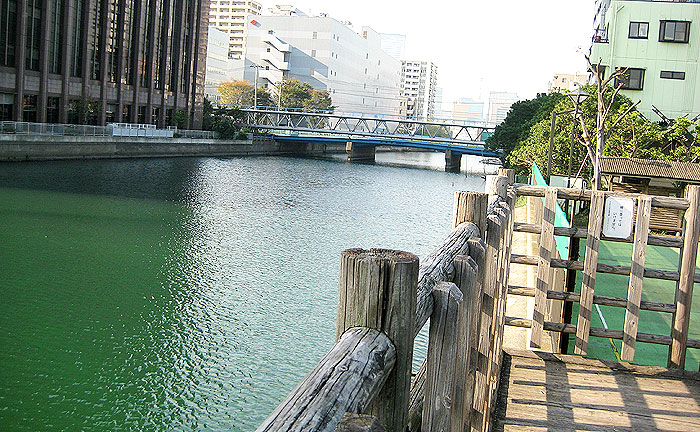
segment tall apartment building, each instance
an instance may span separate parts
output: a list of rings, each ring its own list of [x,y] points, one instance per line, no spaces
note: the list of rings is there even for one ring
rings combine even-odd
[[[127,0],[3,0],[0,4],[0,120],[65,123],[76,120],[74,107],[86,101],[96,102],[98,107],[90,122],[100,124],[112,121],[168,124],[175,110],[185,110],[189,115],[191,128],[201,126],[203,101],[208,12],[208,2],[204,0],[144,0],[135,2]]]
[[[700,87],[698,69],[700,38],[700,0],[682,2],[657,1],[599,0],[595,31],[591,51],[591,61],[596,64],[600,58],[604,73],[621,68],[627,68],[626,76],[615,83],[623,85],[621,93],[634,101],[641,100],[638,110],[652,120],[660,120],[653,108],[659,109],[668,119],[688,114],[691,119],[700,113]]]
[[[292,15],[288,16],[251,16],[248,25],[248,38],[243,79],[253,82],[255,78],[255,66],[259,66],[258,85],[274,87],[276,83],[286,78],[293,78],[309,83],[316,90],[327,90],[337,111],[373,113],[380,114],[397,114],[399,107],[400,73],[400,62],[383,51],[381,47],[379,34],[370,28],[363,27],[360,34],[333,18],[325,16],[315,16]]]
[[[490,91],[489,98],[488,123],[495,126],[501,123],[506,117],[512,104],[518,100],[517,94],[505,92],[498,92]]]
[[[437,87],[437,67],[431,62],[411,60],[402,60],[401,65],[401,97],[407,102],[400,112],[401,115],[407,118],[426,119],[433,119],[435,112],[435,98]]]
[[[262,7],[260,2],[252,0],[209,0],[210,5],[209,24],[214,27],[229,34],[229,58],[234,59],[240,59],[244,57],[246,42],[248,16],[260,14]]]

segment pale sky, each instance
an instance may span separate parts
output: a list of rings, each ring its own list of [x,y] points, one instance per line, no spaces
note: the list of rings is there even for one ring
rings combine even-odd
[[[287,0],[277,1],[263,0],[263,15],[275,4],[290,4],[310,15],[325,13],[340,21],[350,20],[358,33],[362,26],[368,26],[381,33],[406,34],[406,55],[411,59],[431,61],[438,66],[438,86],[444,89],[443,103],[447,104],[460,97],[487,100],[489,91],[506,91],[518,94],[521,99],[533,98],[538,92],[545,92],[553,74],[582,72],[586,69],[582,52],[588,52],[593,24],[594,0],[425,0],[421,1],[407,0]]]

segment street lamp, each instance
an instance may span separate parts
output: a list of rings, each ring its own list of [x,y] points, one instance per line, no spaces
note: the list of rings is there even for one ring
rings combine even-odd
[[[259,69],[263,67],[263,66],[255,64],[249,66],[255,69],[254,88],[254,105],[253,107],[255,111],[257,108],[257,93]]]

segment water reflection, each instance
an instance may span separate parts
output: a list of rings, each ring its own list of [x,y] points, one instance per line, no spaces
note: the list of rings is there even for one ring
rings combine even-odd
[[[449,231],[453,191],[484,187],[482,178],[434,171],[289,158],[182,159],[54,162],[0,165],[0,262],[13,263],[0,277],[0,346],[0,363],[0,402],[9,409],[0,412],[0,421],[14,430],[253,430],[333,344],[339,252],[348,247],[385,247],[407,250],[424,257]]]

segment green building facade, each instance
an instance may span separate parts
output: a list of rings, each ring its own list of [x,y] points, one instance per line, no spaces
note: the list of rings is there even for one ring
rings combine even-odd
[[[594,34],[591,50],[591,60],[595,65],[600,59],[605,75],[618,68],[628,68],[626,77],[618,82],[623,84],[622,93],[634,101],[642,100],[638,108],[649,120],[658,121],[661,117],[654,111],[654,107],[669,119],[685,115],[692,119],[700,114],[700,85],[698,73],[698,58],[700,54],[700,2],[619,0],[603,1],[605,7],[599,7],[599,15],[595,18],[598,25]]]

